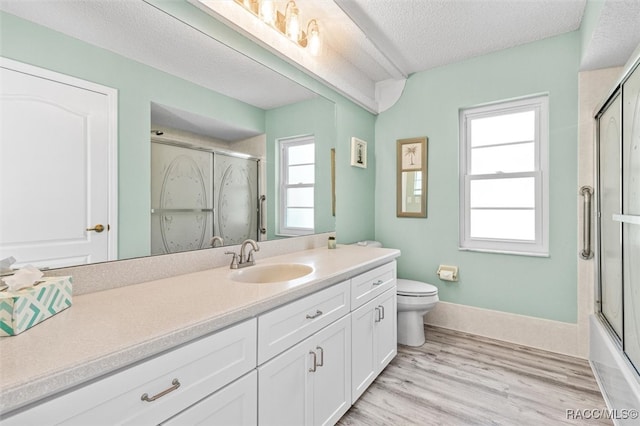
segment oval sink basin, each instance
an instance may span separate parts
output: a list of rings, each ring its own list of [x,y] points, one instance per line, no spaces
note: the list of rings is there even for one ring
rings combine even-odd
[[[251,266],[232,272],[230,278],[234,281],[248,283],[270,283],[288,281],[303,277],[313,272],[313,267],[303,264],[290,263],[292,264],[272,264]]]

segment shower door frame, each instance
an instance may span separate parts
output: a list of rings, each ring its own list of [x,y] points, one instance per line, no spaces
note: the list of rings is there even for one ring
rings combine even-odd
[[[596,255],[595,270],[596,283],[595,290],[595,314],[604,326],[612,341],[617,347],[630,367],[637,374],[636,379],[640,378],[640,363],[635,363],[626,351],[625,338],[625,321],[626,317],[625,290],[625,261],[630,262],[630,258],[625,260],[624,241],[624,220],[620,220],[621,272],[620,284],[621,288],[621,305],[622,325],[619,336],[602,310],[602,288],[603,284],[601,263],[603,260],[601,234],[602,230],[601,221],[601,212],[602,208],[601,201],[601,165],[600,156],[601,152],[600,127],[600,119],[617,98],[621,98],[620,109],[620,125],[619,152],[620,174],[619,178],[620,216],[624,214],[624,162],[625,158],[624,145],[625,140],[623,119],[625,110],[624,84],[634,72],[640,72],[640,57],[631,67],[627,69],[624,75],[609,93],[605,100],[597,109],[594,117],[596,125],[595,163],[596,171],[596,211],[595,222],[596,228],[595,239]]]

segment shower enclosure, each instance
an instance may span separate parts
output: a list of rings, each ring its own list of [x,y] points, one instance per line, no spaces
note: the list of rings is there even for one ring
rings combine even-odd
[[[597,114],[598,183],[597,214],[598,235],[596,252],[598,271],[597,313],[606,326],[608,337],[603,338],[592,333],[591,358],[607,399],[615,407],[637,408],[640,385],[640,135],[640,68],[636,62]],[[621,355],[605,358],[600,342],[613,341],[611,353]],[[618,361],[612,362],[615,357]]]
[[[222,237],[225,245],[239,244],[247,238],[258,239],[258,182],[259,160],[244,156],[198,149],[157,142],[151,143],[151,254],[164,254],[210,247],[210,242],[213,235]]]

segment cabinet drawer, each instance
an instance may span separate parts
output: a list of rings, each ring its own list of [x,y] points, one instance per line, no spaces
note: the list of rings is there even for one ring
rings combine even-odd
[[[5,420],[7,425],[41,424],[43,419],[52,424],[108,425],[119,424],[157,424],[181,411],[254,368],[256,364],[256,319],[251,319],[146,361],[37,406]],[[141,398],[146,393],[149,399],[159,397],[149,403]]]
[[[351,281],[351,309],[354,310],[381,294],[390,288],[396,285],[396,262],[394,261],[354,277]]]
[[[230,384],[160,425],[161,426],[200,425],[220,425],[253,426],[258,425],[257,412],[257,371],[254,369],[243,377]]]
[[[350,289],[349,280],[341,283],[288,304],[258,317],[258,364],[261,364],[336,320],[350,312]]]

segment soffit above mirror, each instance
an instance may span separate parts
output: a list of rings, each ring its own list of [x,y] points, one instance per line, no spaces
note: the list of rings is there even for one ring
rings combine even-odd
[[[315,93],[240,53],[231,51],[229,47],[146,2],[138,1],[29,0],[1,0],[0,5],[1,10],[102,48],[192,82],[225,95],[266,110],[313,98]]]

